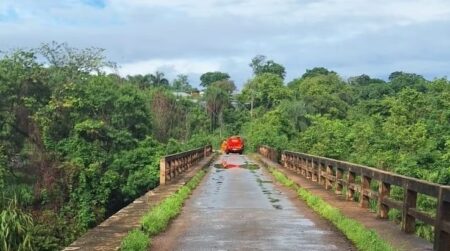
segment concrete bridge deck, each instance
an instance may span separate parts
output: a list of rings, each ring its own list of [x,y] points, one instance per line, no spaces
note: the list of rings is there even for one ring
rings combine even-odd
[[[274,183],[266,170],[254,165],[248,157],[241,155],[222,155],[197,189],[186,203],[180,216],[174,220],[167,231],[153,239],[152,250],[355,250],[351,243],[338,231],[334,227],[311,211],[303,202],[299,200],[294,192]],[[229,168],[222,168],[222,162]]]

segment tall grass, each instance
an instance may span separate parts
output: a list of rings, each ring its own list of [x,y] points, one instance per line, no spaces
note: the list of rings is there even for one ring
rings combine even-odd
[[[128,234],[124,239],[121,244],[120,250],[125,251],[146,251],[151,244],[151,238],[165,230],[168,226],[171,220],[177,216],[181,211],[184,202],[189,196],[195,187],[199,184],[207,171],[201,170],[185,185],[178,190],[178,191],[161,202],[161,203],[154,207],[141,218],[141,228],[130,232]]]
[[[327,203],[319,197],[314,195],[306,189],[299,187],[291,180],[282,173],[274,168],[270,167],[268,168],[277,181],[288,187],[289,187],[295,190],[300,198],[306,202],[309,207],[336,226],[349,240],[351,240],[358,249],[364,251],[392,251],[396,249],[379,237],[379,235],[373,231],[368,229],[358,222],[345,216],[336,208]]]
[[[150,244],[150,240],[148,236],[143,231],[139,229],[135,229],[135,230],[130,231],[127,235],[123,240],[121,244],[121,250],[124,251],[130,251],[147,250]]]
[[[31,242],[31,231],[33,227],[33,222],[31,216],[21,210],[19,206],[16,198],[14,197],[7,202],[8,204],[5,208],[1,208],[0,217],[0,250],[5,251],[26,251],[33,250]]]

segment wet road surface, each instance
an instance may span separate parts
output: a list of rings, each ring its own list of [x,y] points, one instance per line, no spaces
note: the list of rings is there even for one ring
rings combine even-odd
[[[294,192],[273,183],[267,172],[254,164],[245,155],[222,155],[186,204],[180,216],[174,221],[166,232],[154,239],[152,250],[354,250],[350,243],[330,225],[316,215],[300,201],[296,197]]]

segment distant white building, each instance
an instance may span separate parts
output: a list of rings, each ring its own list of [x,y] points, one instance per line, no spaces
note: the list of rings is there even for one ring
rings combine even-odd
[[[171,93],[177,97],[179,97],[190,98],[191,96],[192,95],[184,92],[183,92],[182,92],[175,91]]]

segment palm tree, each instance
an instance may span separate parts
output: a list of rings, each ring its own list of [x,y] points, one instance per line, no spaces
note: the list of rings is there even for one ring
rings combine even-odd
[[[215,86],[211,86],[206,89],[204,98],[206,102],[206,107],[211,119],[211,132],[218,126],[222,129],[223,119],[223,110],[227,105],[229,101],[229,94],[224,90]]]
[[[165,78],[164,77],[164,73],[162,72],[156,71],[154,75],[152,74],[150,74],[149,78],[152,85],[157,86],[167,86],[169,85],[169,81]]]
[[[130,76],[130,75],[127,76],[127,80],[133,83],[139,87],[140,89],[144,89],[150,87],[151,83],[150,77],[153,75],[149,74],[144,75],[138,74],[139,75],[134,75]]]

